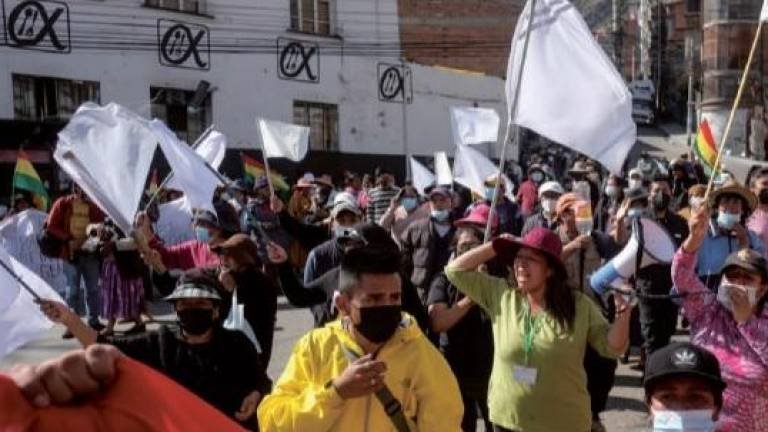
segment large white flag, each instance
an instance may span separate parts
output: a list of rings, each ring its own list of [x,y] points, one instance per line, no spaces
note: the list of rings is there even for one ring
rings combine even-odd
[[[764,0],[763,3],[760,15],[760,21],[764,21],[762,22],[768,21],[768,0]]]
[[[221,182],[218,176],[207,166],[207,162],[188,145],[178,139],[174,133],[160,120],[154,119],[149,124],[159,142],[161,149],[171,168],[180,190],[184,192],[189,212],[193,209],[204,209],[215,213],[212,201],[215,189]]]
[[[619,173],[628,153],[636,141],[636,127],[632,119],[632,98],[625,83],[593,36],[583,19],[571,3],[566,0],[536,0],[536,8],[527,56],[525,60],[516,117],[511,118],[512,123],[531,129],[539,134],[599,161],[613,173]],[[531,4],[529,0],[519,18],[512,41],[506,81],[507,103],[511,107],[515,96],[516,82],[521,63]]]
[[[156,146],[157,141],[147,125],[147,121],[134,113],[115,103],[111,103],[104,107],[91,103],[86,103],[79,108],[59,135],[59,140],[53,157],[65,172],[74,180],[99,207],[113,219],[116,225],[126,232],[130,231],[137,208],[144,192],[144,187]]]
[[[278,158],[286,158],[298,162],[304,158],[307,152],[310,129],[307,127],[259,118],[257,122],[260,130],[265,157]]]
[[[54,325],[41,312],[32,295],[20,286],[19,282],[9,274],[5,267],[0,266],[0,283],[3,288],[0,292],[0,359],[21,346],[35,339],[42,337]],[[62,298],[44,281],[36,274],[0,248],[0,260],[8,267],[42,298],[62,302]]]
[[[454,159],[454,171],[453,175],[454,181],[468,188],[472,191],[482,196],[485,196],[485,180],[491,176],[498,173],[498,167],[489,159],[475,148],[468,146],[459,145],[457,147]],[[506,189],[506,196],[512,200],[514,187],[511,181],[504,174],[503,178]]]
[[[191,225],[192,215],[190,207],[186,202],[186,196],[179,199],[162,204],[158,206],[159,217],[156,226],[157,235],[163,240],[166,245],[171,246],[182,243],[186,241],[194,239],[195,235]]]
[[[195,152],[199,155],[213,168],[217,170],[221,165],[225,156],[227,147],[227,137],[218,131],[212,130],[207,137],[197,145]],[[168,181],[167,188],[171,189],[182,190],[182,186],[174,176]]]
[[[410,162],[412,181],[413,185],[421,195],[426,195],[426,189],[435,183],[435,175],[420,163],[412,156],[409,158]]]
[[[439,185],[449,185],[449,186],[453,184],[453,175],[451,167],[446,152],[442,151],[434,152],[434,160],[436,183]]]
[[[498,113],[494,109],[486,108],[462,107],[451,107],[451,122],[455,144],[470,145],[490,142],[497,143],[500,120]]]

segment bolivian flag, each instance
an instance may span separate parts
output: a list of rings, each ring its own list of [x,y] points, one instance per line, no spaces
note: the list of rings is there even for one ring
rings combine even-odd
[[[708,122],[705,118],[699,126],[697,137],[694,146],[694,151],[709,176],[715,170],[715,164],[717,156],[717,148]]]
[[[34,206],[41,210],[47,211],[50,201],[48,194],[37,172],[34,168],[28,156],[23,150],[19,150],[18,157],[13,179],[13,188],[30,191],[33,195]]]
[[[263,163],[242,153],[241,156],[244,167],[245,177],[250,179],[253,182],[260,177],[265,176],[266,170]],[[270,170],[270,177],[274,188],[280,191],[286,191],[290,190],[290,187],[282,176],[274,170]]]

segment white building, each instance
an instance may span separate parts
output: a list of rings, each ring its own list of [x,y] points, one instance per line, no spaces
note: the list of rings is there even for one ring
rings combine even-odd
[[[504,117],[503,82],[500,78],[400,62],[398,0],[32,0],[2,0],[4,45],[0,47],[0,122],[7,124],[63,123],[78,105],[85,100],[120,103],[147,117],[160,117],[181,136],[191,142],[211,123],[228,136],[231,149],[257,149],[259,143],[254,121],[257,116],[311,126],[311,150],[372,155],[429,155],[438,150],[452,151],[449,106],[479,106],[495,108]],[[12,163],[20,143],[6,138],[0,144],[7,151],[0,154],[0,162]],[[26,143],[35,160],[42,163],[50,149]]]

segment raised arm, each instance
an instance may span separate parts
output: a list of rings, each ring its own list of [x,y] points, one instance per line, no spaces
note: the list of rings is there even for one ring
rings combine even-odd
[[[684,296],[683,306],[686,317],[692,321],[696,321],[717,305],[713,303],[713,297],[697,276],[695,270],[697,252],[702,245],[707,233],[709,225],[709,213],[707,208],[703,207],[693,214],[689,223],[690,233],[679,250],[675,254],[672,266],[672,277],[673,283],[679,293]]]

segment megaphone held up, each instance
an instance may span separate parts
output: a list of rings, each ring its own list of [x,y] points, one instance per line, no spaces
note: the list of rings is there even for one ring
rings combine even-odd
[[[603,295],[611,287],[617,287],[628,280],[636,271],[653,264],[668,264],[672,261],[676,248],[672,238],[663,227],[653,220],[646,218],[636,218],[632,224],[632,235],[628,243],[623,250],[610,261],[597,270],[590,278],[590,284],[594,292]]]

